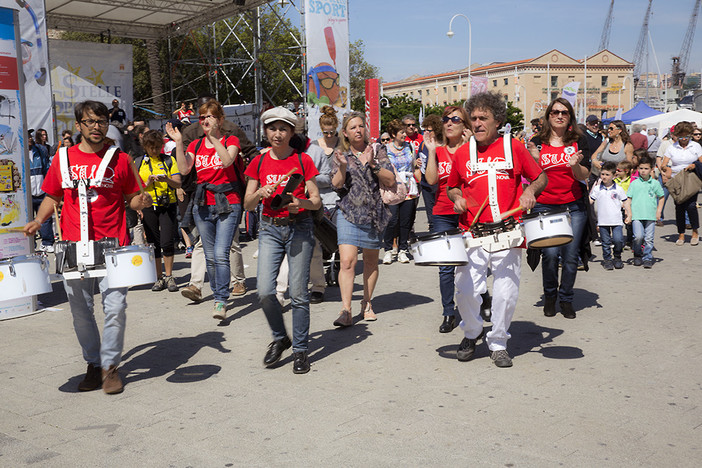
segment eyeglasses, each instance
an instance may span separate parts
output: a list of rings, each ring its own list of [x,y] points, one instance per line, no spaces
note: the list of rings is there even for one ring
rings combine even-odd
[[[212,115],[206,115],[202,116],[203,115],[199,116],[199,120],[200,122],[204,121],[208,118],[210,117],[214,118],[214,116]]]
[[[104,119],[100,120],[88,119],[84,119],[79,122],[88,127],[91,127],[96,125],[103,128],[108,126],[109,124],[108,120],[104,120]]]
[[[433,132],[433,128],[427,127],[429,128],[425,128],[425,133],[429,132]]]
[[[690,136],[680,136],[679,135],[678,140],[689,140],[690,138]]]
[[[336,131],[323,131],[322,133],[326,136],[334,136],[336,133]]]
[[[409,123],[405,124],[405,127],[417,127],[417,124],[415,123]]]
[[[571,114],[570,113],[568,110],[551,110],[550,115],[556,117],[560,115],[567,117]]]
[[[463,123],[463,121],[460,117],[456,116],[451,117],[446,116],[442,117],[442,123],[447,123],[450,121],[455,124],[462,123]]]
[[[618,129],[618,127],[608,127],[607,131],[608,130],[609,131],[613,131]]]
[[[390,141],[390,138],[382,138],[381,141],[382,143],[386,143]]]
[[[702,136],[702,133],[693,133],[692,136],[694,137],[698,137]]]

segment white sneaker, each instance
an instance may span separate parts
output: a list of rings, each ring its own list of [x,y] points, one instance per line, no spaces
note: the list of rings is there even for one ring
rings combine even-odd
[[[54,246],[52,245],[45,245],[43,250],[48,253],[54,253]]]
[[[386,251],[384,256],[383,259],[383,264],[391,264],[393,260],[393,256],[392,251]]]
[[[401,263],[409,263],[410,261],[406,251],[403,250],[399,252],[398,257],[398,261]]]
[[[259,258],[258,257],[259,250],[257,249],[254,253],[252,257],[255,259]]]

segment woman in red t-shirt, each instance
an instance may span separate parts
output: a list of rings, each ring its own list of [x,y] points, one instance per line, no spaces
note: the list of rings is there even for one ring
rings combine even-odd
[[[257,275],[257,286],[259,299],[273,335],[273,339],[264,358],[264,365],[272,366],[280,359],[284,350],[293,347],[293,373],[300,374],[308,372],[310,367],[307,353],[310,317],[308,284],[312,251],[314,246],[313,233],[314,224],[310,212],[321,208],[321,201],[315,178],[318,172],[310,156],[296,151],[289,144],[299,119],[290,111],[280,106],[262,113],[261,119],[264,124],[265,135],[271,146],[270,150],[254,158],[250,163],[245,173],[248,178],[244,203],[245,210],[254,210],[262,199],[263,207],[259,232],[259,245]],[[293,337],[291,341],[286,331],[280,302],[276,299],[276,280],[282,263],[287,256],[289,270],[289,288],[292,307]],[[291,174],[300,174],[304,180],[290,194],[289,203],[281,202],[275,195],[282,195]]]
[[[448,199],[447,192],[448,180],[451,170],[455,153],[461,149],[467,151],[466,138],[468,117],[463,107],[447,106],[444,110],[442,117],[444,144],[438,146],[433,134],[427,132],[424,136],[424,145],[428,151],[425,175],[426,181],[432,185],[438,184],[435,201],[431,215],[433,219],[433,232],[441,232],[458,229],[458,221],[459,215],[453,210],[454,204]],[[439,329],[440,333],[449,333],[456,327],[459,321],[454,299],[454,275],[455,267],[451,266],[439,267],[440,288],[443,312],[443,321]]]
[[[565,318],[575,319],[576,315],[573,306],[573,288],[577,272],[581,240],[585,230],[588,217],[583,195],[587,193],[585,183],[589,176],[589,168],[586,164],[590,161],[589,147],[577,124],[575,114],[570,102],[563,98],[556,98],[546,109],[543,127],[538,135],[531,140],[527,148],[548,175],[548,185],[538,197],[534,212],[549,212],[567,209],[570,213],[574,239],[569,243],[561,246],[542,249],[542,273],[544,293],[544,316],[551,317],[556,314],[556,301],[560,298],[561,311]],[[562,269],[560,285],[558,280],[559,256],[562,262]]]
[[[230,294],[230,248],[241,217],[241,196],[244,186],[242,170],[243,166],[238,139],[233,136],[224,136],[221,130],[224,119],[224,113],[221,104],[211,99],[199,108],[199,120],[206,137],[194,141],[184,151],[181,132],[174,128],[170,122],[166,124],[167,133],[176,143],[176,159],[181,175],[186,176],[194,167],[197,177],[197,189],[191,201],[193,218],[200,234],[206,261],[206,266],[215,303],[213,315],[215,319],[222,320],[226,319],[226,302]]]

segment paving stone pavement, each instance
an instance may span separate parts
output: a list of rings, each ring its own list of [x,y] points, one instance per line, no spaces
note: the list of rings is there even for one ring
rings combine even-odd
[[[357,321],[352,328],[337,330],[331,325],[340,309],[338,288],[328,288],[325,303],[311,306],[311,373],[294,376],[289,351],[273,370],[261,365],[271,335],[255,295],[255,241],[244,246],[248,294],[230,301],[230,318],[221,323],[211,318],[212,300],[194,306],[177,293],[151,292],[147,286],[130,289],[125,352],[121,372],[126,384],[124,394],[109,396],[99,391],[78,394],[75,389],[85,370],[61,283],[54,283],[54,292],[41,298],[45,305],[61,309],[0,323],[0,466],[106,466],[203,467],[308,465],[331,466],[498,466],[525,467],[576,466],[699,466],[702,459],[702,332],[699,323],[702,283],[702,247],[674,246],[673,206],[669,202],[666,227],[656,229],[656,263],[651,271],[631,265],[632,251],[624,252],[625,269],[605,272],[596,260],[588,272],[578,272],[575,296],[577,320],[542,316],[541,271],[531,272],[523,262],[521,291],[508,345],[515,367],[500,370],[491,363],[485,344],[479,344],[475,360],[462,364],[455,359],[455,350],[462,337],[458,328],[449,334],[438,334],[441,319],[437,269],[403,264],[382,265],[374,303],[378,322]],[[187,284],[188,261],[178,254],[175,265],[180,286]],[[362,293],[360,274],[353,294],[357,314]],[[426,227],[425,217],[419,212],[417,230]],[[599,260],[601,248],[592,247]]]

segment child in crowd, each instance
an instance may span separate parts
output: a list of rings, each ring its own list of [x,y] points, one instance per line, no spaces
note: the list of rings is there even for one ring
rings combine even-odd
[[[614,182],[622,188],[625,193],[627,192],[630,184],[634,179],[632,175],[632,171],[635,166],[627,160],[623,160],[618,163],[616,167],[616,175]],[[632,226],[630,222],[626,224],[625,246],[628,248],[632,247],[633,235]],[[635,156],[637,162],[639,157]],[[635,150],[635,153],[642,150]],[[622,218],[624,218],[624,213],[622,213]],[[643,154],[647,154],[645,150]],[[637,175],[638,177],[638,170]]]
[[[603,266],[604,270],[623,269],[623,264],[621,257],[624,242],[622,228],[622,205],[627,199],[626,192],[618,185],[614,183],[614,177],[617,166],[613,161],[607,161],[602,164],[600,178],[594,185],[590,193],[590,198],[596,203],[597,213],[597,219],[603,254]],[[614,247],[614,258],[612,258],[612,247]]]
[[[639,178],[631,183],[627,192],[628,198],[625,206],[627,210],[627,222],[632,222],[634,235],[633,246],[635,266],[643,266],[648,269],[652,268],[653,262],[652,254],[656,220],[661,218],[663,207],[663,190],[660,184],[652,176],[654,161],[649,155],[641,157],[639,164]]]

